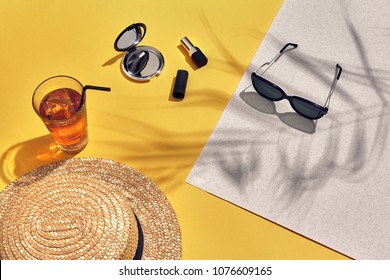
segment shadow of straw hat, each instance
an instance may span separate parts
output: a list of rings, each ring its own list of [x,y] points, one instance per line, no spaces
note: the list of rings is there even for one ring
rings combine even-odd
[[[149,178],[127,165],[109,160],[93,158],[74,158],[53,163],[40,167],[22,176],[10,184],[0,195],[0,259],[169,259],[181,259],[181,237],[179,225],[174,211],[164,194]]]

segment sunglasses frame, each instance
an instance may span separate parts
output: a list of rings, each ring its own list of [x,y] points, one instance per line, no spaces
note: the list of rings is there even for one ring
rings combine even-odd
[[[341,76],[342,68],[339,64],[336,64],[335,76],[333,81],[327,98],[324,106],[322,106],[309,100],[299,96],[290,96],[286,94],[284,90],[277,85],[261,76],[286,52],[294,49],[298,47],[298,44],[288,43],[283,47],[280,51],[271,61],[266,63],[259,67],[256,71],[252,72],[251,78],[253,86],[257,93],[263,97],[269,100],[277,102],[287,98],[293,110],[303,117],[313,120],[317,120],[327,114],[330,102],[330,99],[334,91],[337,82]],[[267,84],[282,94],[281,98],[271,98],[265,95],[258,90],[255,85],[255,80],[257,80]],[[311,116],[307,115],[299,110],[294,104],[293,100],[298,100],[304,103],[317,109],[318,111],[318,116]],[[268,64],[268,67],[259,76],[256,72]],[[292,47],[293,49],[289,48],[287,47]]]

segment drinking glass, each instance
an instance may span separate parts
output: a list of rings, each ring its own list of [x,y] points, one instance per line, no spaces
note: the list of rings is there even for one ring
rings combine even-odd
[[[109,88],[93,86],[83,86],[79,81],[72,77],[63,75],[49,78],[42,82],[35,90],[33,94],[32,102],[34,110],[46,126],[57,143],[62,150],[69,153],[77,153],[84,149],[88,142],[87,116],[86,111],[86,97],[85,90],[92,89],[110,91]]]

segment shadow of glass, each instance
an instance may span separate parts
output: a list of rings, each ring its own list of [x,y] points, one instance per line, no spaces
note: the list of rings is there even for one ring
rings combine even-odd
[[[73,157],[74,155],[63,152],[56,143],[51,135],[44,136],[25,141],[14,145],[7,149],[2,155],[0,159],[0,176],[4,182],[8,184],[31,170],[49,163]]]
[[[316,131],[316,122],[312,120],[307,119],[294,112],[282,113],[277,113],[275,104],[271,101],[264,98],[255,92],[248,92],[243,91],[239,95],[242,100],[248,105],[254,109],[260,112],[277,116],[280,120],[280,121],[289,126],[297,130],[305,133],[312,134]]]

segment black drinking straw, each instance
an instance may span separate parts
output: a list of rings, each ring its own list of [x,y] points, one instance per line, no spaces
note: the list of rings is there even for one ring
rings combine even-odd
[[[82,96],[82,103],[81,101],[79,109],[85,101],[85,98],[86,90],[91,90],[89,89],[96,90],[110,92],[111,90],[111,88],[107,87],[96,86],[90,85],[86,85],[83,87]]]
[[[107,92],[111,91],[111,88],[107,87],[96,86],[90,85],[85,85],[83,88],[83,96],[85,93],[85,91],[90,89],[94,90],[107,91]]]

